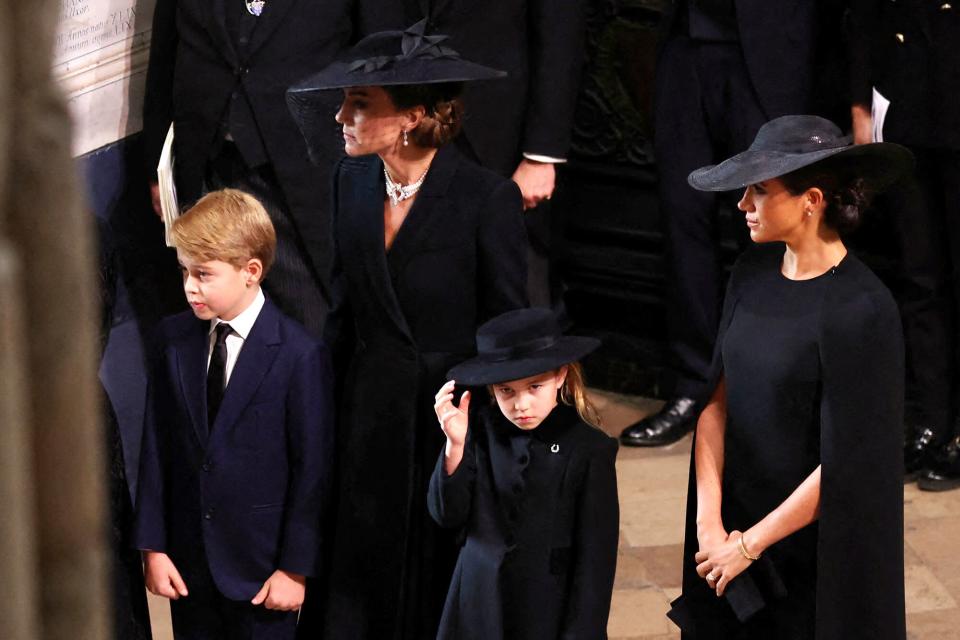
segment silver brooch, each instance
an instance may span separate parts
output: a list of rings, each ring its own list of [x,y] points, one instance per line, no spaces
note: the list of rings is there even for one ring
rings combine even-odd
[[[550,450],[553,453],[558,453],[559,451],[559,445],[555,443],[551,445]]]
[[[245,0],[246,7],[248,12],[252,15],[258,17],[261,15],[267,0]]]

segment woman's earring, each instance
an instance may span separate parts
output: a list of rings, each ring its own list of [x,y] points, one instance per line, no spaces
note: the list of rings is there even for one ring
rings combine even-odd
[[[806,210],[806,216],[808,217],[812,216],[812,211],[810,210]]]
[[[403,130],[403,146],[407,146],[409,145],[408,132],[407,130]]]

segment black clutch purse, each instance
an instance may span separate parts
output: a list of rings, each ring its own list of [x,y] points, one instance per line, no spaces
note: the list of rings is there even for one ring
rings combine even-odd
[[[747,570],[735,578],[727,587],[722,597],[727,603],[739,622],[745,622],[771,602],[787,596],[787,590],[773,562],[765,555],[758,560],[753,562]],[[699,617],[697,611],[697,599],[682,594],[673,601],[667,615],[684,633],[695,637],[696,621]]]

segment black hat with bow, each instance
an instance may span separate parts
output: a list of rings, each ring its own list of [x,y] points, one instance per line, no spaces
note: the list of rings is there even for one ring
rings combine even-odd
[[[425,19],[403,31],[387,31],[371,34],[338,56],[336,60],[314,75],[287,90],[291,100],[298,101],[312,92],[358,86],[378,86],[459,82],[500,78],[506,76],[504,72],[465,60],[453,49],[446,45],[449,36],[438,34],[426,35],[427,20]]]
[[[449,36],[438,34],[427,35],[427,20],[425,19],[402,31],[385,31],[371,34],[340,54],[336,60],[318,72],[288,89],[286,94],[288,106],[307,142],[314,162],[328,164],[334,160],[318,157],[328,145],[322,144],[324,136],[331,136],[333,117],[338,99],[329,94],[330,90],[361,86],[382,86],[451,83],[504,78],[507,73],[463,59],[458,52],[446,45]]]

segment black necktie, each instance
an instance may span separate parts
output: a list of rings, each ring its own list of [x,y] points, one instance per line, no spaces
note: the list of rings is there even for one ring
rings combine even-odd
[[[216,326],[216,338],[210,360],[207,376],[207,394],[208,428],[212,430],[218,411],[220,407],[226,384],[226,372],[227,352],[226,341],[227,337],[233,331],[229,324],[221,323]]]

